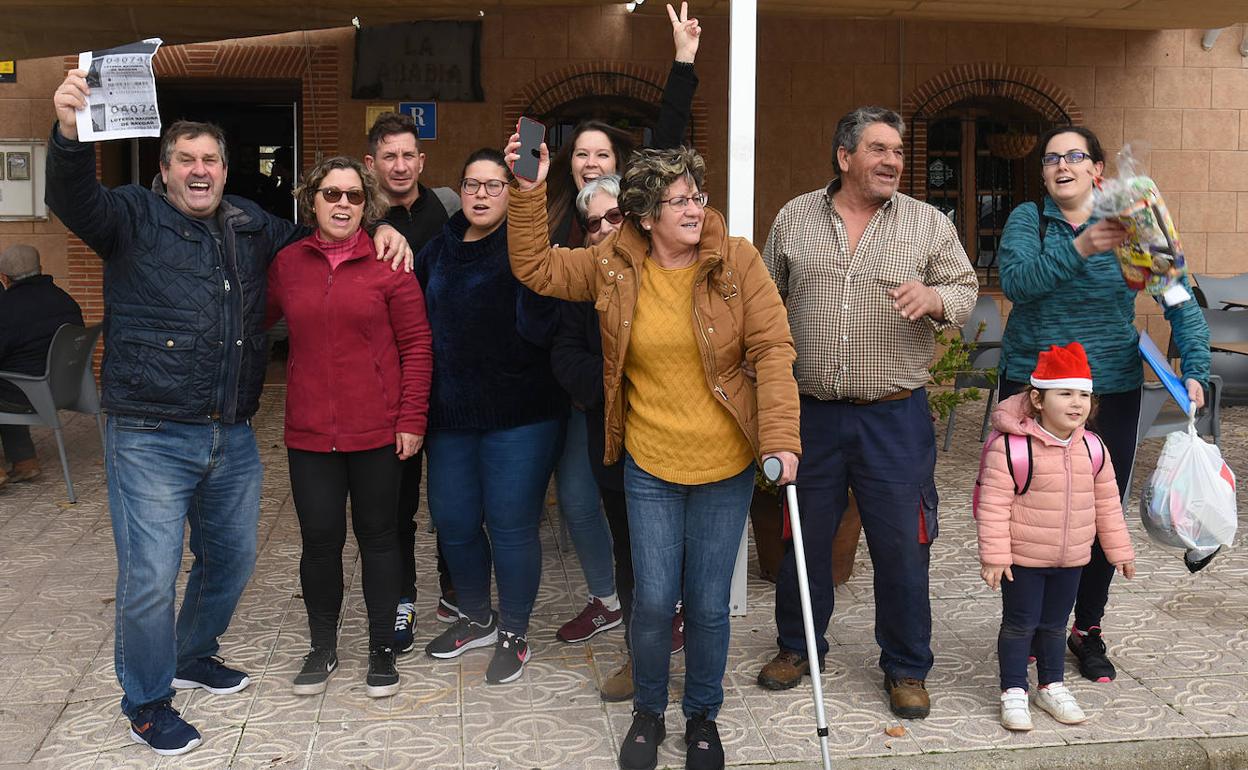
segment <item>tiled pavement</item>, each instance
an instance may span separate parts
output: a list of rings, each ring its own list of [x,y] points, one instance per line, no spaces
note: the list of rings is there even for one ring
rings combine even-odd
[[[361,691],[366,652],[362,598],[352,586],[340,644],[342,666],[323,697],[293,697],[289,683],[306,648],[305,619],[297,578],[299,542],[281,443],[281,388],[272,388],[256,423],[266,473],[257,570],[222,646],[225,658],[251,672],[255,684],[236,696],[180,693],[175,705],[206,734],[203,746],[181,758],[161,759],[131,742],[117,708],[118,689],[112,671],[112,587],[115,569],[99,440],[91,421],[75,415],[69,428],[70,460],[81,501],[68,506],[49,433],[35,432],[46,474],[40,481],[0,489],[0,767],[83,768],[612,768],[619,740],[629,724],[629,705],[600,703],[595,684],[622,663],[622,633],[614,630],[585,645],[560,645],[553,631],[579,609],[586,591],[573,552],[559,552],[552,518],[543,529],[543,578],[530,635],[534,657],[520,682],[491,688],[482,682],[490,651],[472,651],[456,662],[434,662],[418,652],[400,659],[404,690],[392,699],[371,700]],[[1201,575],[1189,577],[1177,554],[1148,542],[1134,514],[1129,517],[1140,559],[1137,579],[1115,583],[1106,632],[1121,676],[1108,686],[1069,679],[1092,719],[1080,727],[1059,727],[1041,713],[1032,733],[1009,735],[997,723],[995,640],[1000,601],[979,581],[968,502],[978,455],[978,407],[965,406],[953,452],[940,454],[941,535],[932,551],[935,669],[931,675],[932,717],[904,723],[905,734],[891,738],[884,729],[899,724],[887,710],[876,663],[870,566],[861,547],[855,575],[838,593],[825,686],[833,752],[839,758],[1192,737],[1248,735],[1248,553],[1232,550]],[[773,652],[771,584],[751,578],[748,617],[735,619],[720,726],[731,764],[758,764],[819,758],[809,688],[771,694],[753,684],[757,670]],[[430,535],[421,533],[418,645],[442,629],[433,616],[436,588]],[[1248,409],[1225,410],[1224,449],[1234,465],[1248,447]],[[661,763],[681,767],[679,710],[671,707]],[[1137,473],[1148,473],[1161,445],[1153,440],[1142,450]],[[682,659],[673,660],[673,702],[680,701]],[[352,543],[346,556],[353,585],[359,578]]]

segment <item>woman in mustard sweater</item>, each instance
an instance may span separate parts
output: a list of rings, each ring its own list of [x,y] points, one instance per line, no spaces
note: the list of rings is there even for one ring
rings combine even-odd
[[[595,301],[602,331],[606,464],[623,455],[635,580],[633,618],[629,630],[634,663],[634,721],[621,746],[622,768],[653,768],[665,733],[671,618],[682,588],[686,618],[685,739],[689,768],[722,768],[725,759],[714,720],[721,705],[729,635],[728,611],[731,575],[752,492],[755,461],[773,455],[783,462],[783,483],[795,478],[800,450],[798,393],[791,371],[795,357],[785,309],[756,249],[746,240],[727,236],[723,216],[706,206],[703,158],[688,148],[636,152],[624,176],[619,204],[627,219],[619,231],[588,250],[549,246],[543,181],[549,164],[544,145],[537,182],[518,180],[509,202],[509,247],[513,272],[522,283],[542,294],[574,301]],[[514,163],[519,143],[513,134],[507,158]],[[757,382],[743,372],[743,361],[756,369]]]

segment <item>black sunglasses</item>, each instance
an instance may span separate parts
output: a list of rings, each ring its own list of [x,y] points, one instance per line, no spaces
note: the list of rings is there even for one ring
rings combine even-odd
[[[364,190],[354,189],[344,191],[334,187],[325,187],[317,190],[328,203],[337,203],[345,195],[348,201],[352,205],[360,205],[365,202],[366,196]]]
[[[1071,151],[1064,154],[1054,153],[1048,153],[1041,156],[1041,163],[1045,166],[1052,166],[1056,165],[1064,158],[1068,165],[1074,165],[1082,162],[1091,159],[1091,155],[1082,151]]]
[[[606,211],[602,217],[592,217],[588,219],[586,225],[588,232],[595,233],[599,231],[604,220],[614,225],[618,225],[623,222],[624,216],[619,207],[615,207]]]

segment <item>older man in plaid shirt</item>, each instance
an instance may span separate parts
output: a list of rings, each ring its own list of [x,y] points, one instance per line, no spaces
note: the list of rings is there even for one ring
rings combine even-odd
[[[839,120],[833,148],[838,177],[827,186],[787,202],[775,220],[763,256],[787,306],[797,350],[796,376],[801,396],[802,467],[798,486],[820,660],[827,654],[825,635],[834,604],[831,560],[832,542],[852,489],[855,493],[874,568],[877,643],[892,711],[903,718],[925,718],[931,709],[924,681],[933,663],[928,578],[930,544],[937,534],[937,493],[934,481],[935,439],[925,391],[936,331],[964,324],[976,301],[978,280],[950,221],[934,207],[897,192],[903,166],[902,119],[894,111],[863,106]],[[759,673],[758,684],[769,689],[793,688],[810,671],[802,624],[793,551],[790,544],[779,571],[776,600],[779,654]]]

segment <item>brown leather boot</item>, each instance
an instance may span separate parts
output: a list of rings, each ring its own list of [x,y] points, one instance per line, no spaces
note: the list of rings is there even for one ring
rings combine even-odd
[[[796,651],[781,649],[774,658],[763,667],[757,677],[757,682],[761,687],[771,690],[783,690],[792,688],[799,684],[803,675],[809,675],[809,662],[806,656]]]
[[[37,458],[32,458],[25,460],[19,461],[14,464],[9,474],[9,481],[14,482],[20,482],[33,480],[41,476],[41,470]]]
[[[890,676],[886,674],[884,680],[884,687],[889,696],[891,712],[902,718],[913,719],[926,718],[930,712],[930,699],[923,680],[908,677],[895,680]]]
[[[626,660],[623,666],[602,683],[600,690],[600,698],[606,702],[621,702],[631,700],[634,695],[634,689],[631,654]]]

